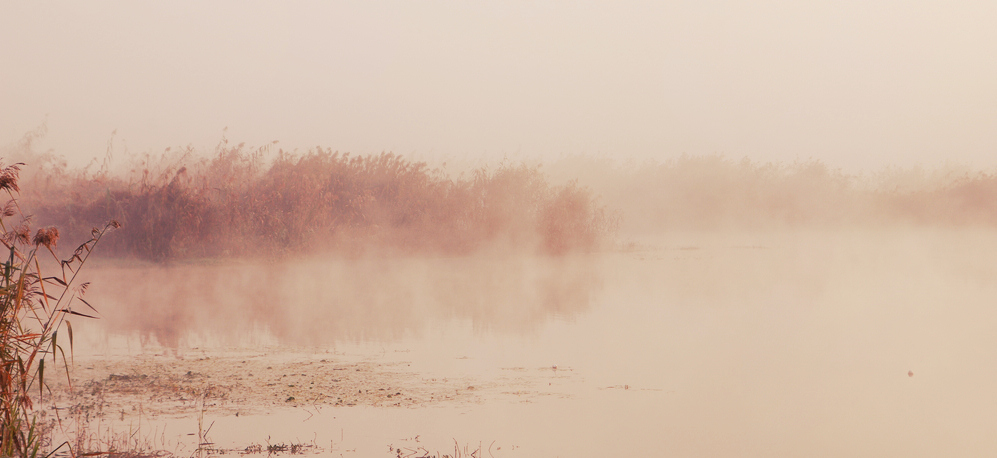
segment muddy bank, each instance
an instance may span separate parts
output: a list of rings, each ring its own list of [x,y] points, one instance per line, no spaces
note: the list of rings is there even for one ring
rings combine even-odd
[[[516,367],[502,368],[502,375],[496,378],[456,377],[429,377],[415,372],[404,358],[387,361],[368,358],[360,359],[329,353],[237,352],[216,352],[192,352],[179,356],[168,352],[108,358],[90,357],[77,359],[70,373],[72,387],[67,386],[65,376],[51,386],[58,406],[88,415],[117,417],[120,421],[134,415],[164,415],[187,416],[208,408],[214,413],[237,415],[266,413],[276,408],[317,406],[418,408],[436,405],[478,404],[488,401],[530,402],[534,397],[555,394],[548,379],[568,379],[573,371],[549,367],[533,368]]]

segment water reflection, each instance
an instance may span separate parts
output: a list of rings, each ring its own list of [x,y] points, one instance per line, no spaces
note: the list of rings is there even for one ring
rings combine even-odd
[[[420,435],[427,447],[493,440],[522,448],[498,456],[927,456],[992,456],[997,448],[989,433],[997,423],[997,394],[993,389],[997,341],[997,280],[997,235],[989,231],[894,230],[701,235],[662,238],[649,248],[582,259],[401,259],[348,262],[316,260],[279,266],[203,266],[187,268],[100,269],[93,290],[112,330],[181,343],[195,333],[223,332],[234,338],[261,329],[283,341],[303,343],[340,339],[401,339],[394,342],[356,345],[373,351],[360,357],[386,364],[400,363],[417,378],[470,377],[486,400],[480,404],[442,404],[439,409],[330,408],[317,415],[290,408],[273,416],[235,417],[213,412],[215,442],[239,447],[272,435],[275,441],[314,436],[331,451],[340,445],[368,457],[383,452],[385,445]],[[260,358],[280,358],[278,352],[261,352]],[[174,358],[181,373],[187,360]]]
[[[514,256],[453,258],[395,258],[341,259],[316,258],[271,264],[241,263],[165,266],[146,265],[122,267],[102,266],[86,272],[93,284],[88,296],[103,314],[99,326],[111,334],[140,337],[143,343],[156,343],[170,347],[182,346],[190,338],[207,336],[224,344],[250,345],[273,340],[282,345],[322,345],[342,341],[390,340],[424,332],[428,322],[442,318],[469,319],[475,328],[519,333],[532,332],[550,316],[570,317],[590,308],[590,303],[602,284],[594,256],[550,258]]]

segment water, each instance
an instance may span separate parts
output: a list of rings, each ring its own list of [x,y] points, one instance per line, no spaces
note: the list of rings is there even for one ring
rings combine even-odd
[[[809,231],[738,234],[678,234],[641,240],[632,250],[558,259],[409,259],[290,261],[281,266],[97,267],[92,273],[94,301],[104,305],[105,320],[79,325],[77,352],[84,361],[145,352],[192,354],[264,348],[276,359],[283,349],[398,365],[424,379],[458,379],[475,385],[476,395],[465,400],[404,407],[265,406],[248,415],[234,416],[230,409],[204,410],[203,424],[212,424],[208,437],[217,447],[242,448],[251,444],[304,443],[316,445],[307,452],[333,456],[388,456],[482,449],[478,456],[893,456],[983,455],[997,452],[997,391],[992,389],[997,357],[997,234],[972,230],[896,230],[884,231]],[[188,415],[149,419],[146,428],[164,428],[190,454],[197,419]],[[161,326],[153,328],[128,310],[157,311]],[[156,346],[163,338],[178,351]]]

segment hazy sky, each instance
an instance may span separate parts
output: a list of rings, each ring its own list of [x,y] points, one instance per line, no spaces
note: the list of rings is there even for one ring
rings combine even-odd
[[[189,144],[210,150],[222,137],[257,145],[277,139],[284,148],[323,146],[360,153],[387,151],[435,157],[592,153],[665,158],[683,154],[722,153],[735,158],[789,161],[814,157],[847,169],[953,161],[985,168],[997,164],[997,1],[698,1],[304,2],[0,2],[0,144],[8,145],[45,122],[49,130],[43,144],[77,163],[102,155],[114,130],[117,151],[144,152]]]

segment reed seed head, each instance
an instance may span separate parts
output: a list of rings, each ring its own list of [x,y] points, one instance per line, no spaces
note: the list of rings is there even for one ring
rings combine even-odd
[[[42,245],[50,249],[54,249],[57,244],[59,236],[58,228],[50,226],[51,227],[42,228],[38,230],[33,240],[34,245]]]
[[[18,179],[20,169],[18,164],[14,164],[6,167],[0,170],[0,190],[6,190],[14,192],[19,192]]]
[[[2,210],[3,217],[8,217],[16,215],[16,206],[14,200],[9,200],[5,205]]]
[[[23,244],[27,244],[30,239],[30,229],[26,224],[22,224],[15,228],[12,232],[14,242],[18,242]]]

